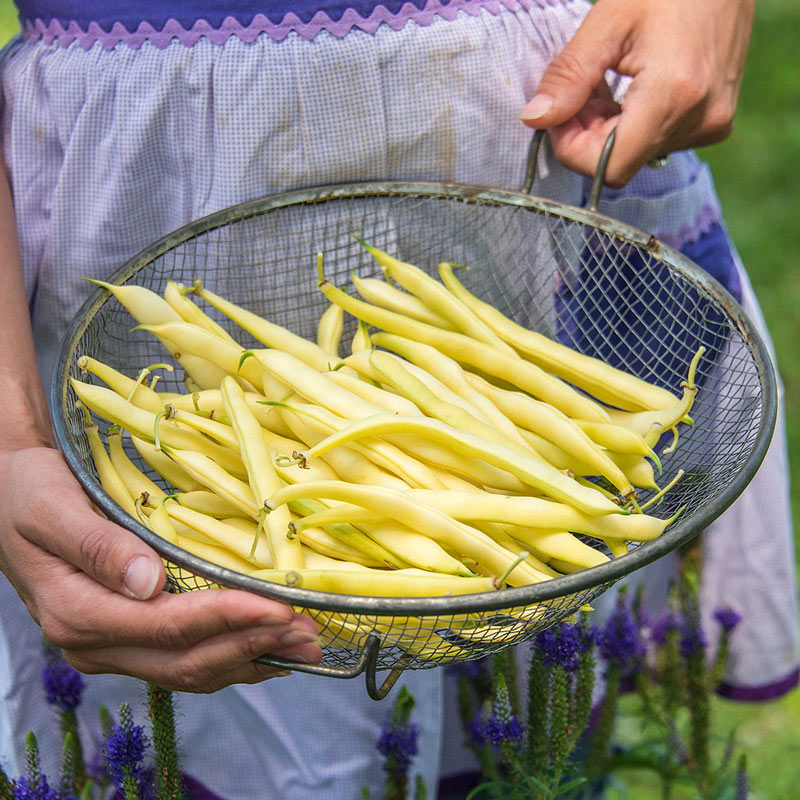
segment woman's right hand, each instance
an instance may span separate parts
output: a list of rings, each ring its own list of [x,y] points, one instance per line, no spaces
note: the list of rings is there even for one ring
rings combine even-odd
[[[212,692],[233,683],[254,683],[286,673],[252,661],[257,655],[270,654],[311,663],[321,659],[314,621],[273,600],[234,590],[208,590],[179,594],[164,593],[165,573],[160,557],[132,533],[105,519],[96,511],[57,451],[47,446],[32,446],[0,451],[0,568],[15,588],[48,641],[62,649],[68,662],[81,672],[124,674],[151,681],[166,689],[191,692]]]

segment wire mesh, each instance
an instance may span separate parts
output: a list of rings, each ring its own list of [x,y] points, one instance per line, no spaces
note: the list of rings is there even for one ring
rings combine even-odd
[[[224,585],[276,597],[315,617],[326,642],[323,665],[345,669],[357,661],[369,634],[381,639],[377,668],[414,669],[478,658],[527,639],[574,613],[627,573],[663,555],[691,538],[723,511],[744,488],[763,457],[774,420],[774,386],[769,362],[758,336],[730,297],[684,258],[643,234],[599,215],[526,195],[430,184],[376,184],[324,188],[268,198],[214,214],[166,237],[126,264],[112,280],[140,284],[162,294],[168,280],[189,284],[199,278],[211,291],[313,340],[317,322],[328,302],[317,288],[316,253],[323,252],[325,277],[346,288],[352,272],[365,277],[380,275],[379,268],[354,235],[435,275],[441,260],[468,266],[460,275],[467,288],[523,325],[680,394],[690,360],[701,344],[707,349],[696,374],[700,390],[691,413],[696,425],[682,432],[678,448],[662,458],[665,478],[682,469],[687,474],[652,513],[666,519],[683,507],[681,519],[657,541],[630,547],[631,553],[604,565],[537,585],[460,598],[358,598],[272,585],[218,567],[171,546],[117,508],[99,486],[68,377],[82,377],[76,361],[88,354],[135,378],[142,367],[165,359],[166,353],[151,335],[133,330],[128,312],[102,290],[87,300],[66,340],[53,386],[54,424],[64,455],[91,496],[111,516],[143,537],[169,560],[169,581],[176,592]],[[182,390],[180,371],[163,375],[159,389]],[[238,328],[233,335],[246,347],[257,344]],[[203,308],[225,328],[230,322],[211,308]],[[342,341],[348,343],[356,322],[349,320]],[[134,451],[130,456],[159,482]]]

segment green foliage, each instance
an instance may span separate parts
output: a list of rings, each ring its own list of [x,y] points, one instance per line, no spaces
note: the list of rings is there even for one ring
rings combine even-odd
[[[183,794],[176,740],[176,733],[172,693],[152,683],[147,683],[148,711],[152,726],[152,740],[155,752],[155,783],[157,795],[161,800],[181,800]]]

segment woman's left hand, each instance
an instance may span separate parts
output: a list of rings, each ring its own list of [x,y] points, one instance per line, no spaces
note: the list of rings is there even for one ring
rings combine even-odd
[[[624,186],[646,162],[674,151],[720,142],[731,133],[752,26],[755,0],[598,0],[574,36],[549,65],[534,96],[520,115],[530,127],[550,129],[555,158],[564,165],[585,175],[593,176],[603,144],[611,130],[616,128],[616,140],[606,173],[606,182],[612,186]],[[613,99],[604,75],[607,69],[632,78],[621,108]]]

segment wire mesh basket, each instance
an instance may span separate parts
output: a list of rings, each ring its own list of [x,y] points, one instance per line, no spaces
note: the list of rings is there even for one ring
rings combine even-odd
[[[666,476],[684,469],[685,475],[652,514],[666,519],[683,507],[681,517],[656,541],[631,545],[628,554],[596,567],[534,585],[460,597],[414,598],[356,597],[273,584],[217,566],[167,543],[116,505],[100,486],[84,432],[84,418],[69,387],[69,377],[83,379],[77,361],[88,354],[134,377],[143,366],[165,359],[157,339],[131,329],[131,317],[105,289],[95,292],[80,309],[65,340],[51,390],[55,436],[69,464],[94,502],[112,519],[139,535],[168,561],[169,586],[177,592],[225,585],[283,601],[315,618],[328,643],[320,665],[303,665],[265,656],[263,662],[340,678],[366,673],[367,690],[376,700],[387,693],[401,671],[479,658],[528,639],[587,605],[622,577],[678,548],[720,515],[746,487],[764,456],[776,418],[776,395],[773,370],[763,343],[736,301],[699,267],[649,235],[596,212],[603,171],[601,164],[588,210],[528,195],[452,184],[387,182],[326,186],[266,197],[212,214],[169,234],[130,260],[110,280],[113,284],[134,283],[162,292],[168,279],[188,284],[199,278],[216,293],[313,340],[317,320],[328,303],[316,286],[316,253],[325,253],[326,276],[339,286],[347,285],[351,272],[370,277],[380,270],[352,235],[433,273],[441,260],[470,265],[463,278],[467,288],[521,324],[671,390],[678,390],[694,352],[702,345],[707,349],[697,371],[698,394],[691,413],[696,425],[682,433],[678,448],[661,459]],[[180,375],[163,378],[163,389],[179,391]],[[377,670],[392,670],[379,686]]]

